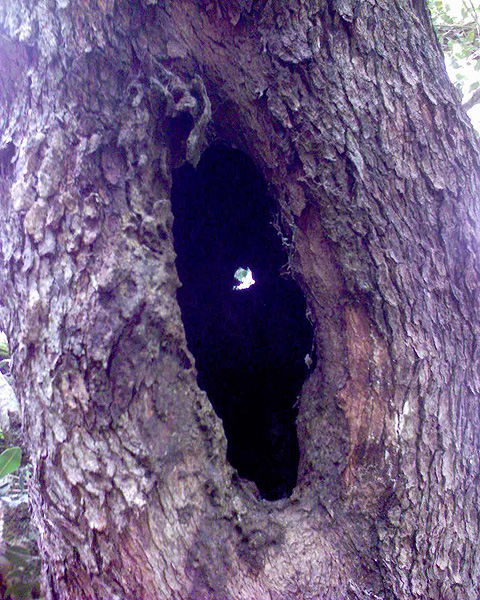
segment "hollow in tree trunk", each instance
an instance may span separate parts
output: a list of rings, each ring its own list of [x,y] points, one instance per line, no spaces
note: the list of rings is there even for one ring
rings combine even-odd
[[[10,337],[16,390],[22,405],[25,436],[32,458],[31,498],[44,564],[47,599],[296,599],[300,598],[477,599],[479,580],[478,524],[479,456],[478,272],[479,186],[478,144],[446,71],[423,1],[297,0],[199,2],[12,0],[0,7],[1,312],[0,324]],[[207,345],[200,357],[177,300],[192,281],[181,281],[177,270],[171,196],[184,177],[202,178],[205,156],[220,149],[250,163],[267,191],[252,206],[270,201],[286,264],[259,271],[232,258],[227,298],[223,280],[196,278],[191,298],[201,301],[198,285],[218,285],[218,302],[245,303],[245,311],[208,313],[208,319],[231,336],[229,350],[244,370],[260,368],[248,352],[252,331],[265,333],[259,354],[270,356],[269,381],[279,382],[278,361],[285,360],[284,385],[268,386],[260,372],[258,401],[235,401],[232,379],[220,380],[223,415],[206,383],[209,361],[219,350],[217,334],[197,337]],[[251,314],[246,294],[275,284],[280,273],[301,294],[312,329],[287,317],[274,340],[263,327],[277,309]],[[263,400],[296,417],[297,450],[288,459],[295,469],[293,483],[268,495],[259,480],[272,466],[252,436],[278,437],[273,455],[282,453],[283,413],[267,412]],[[290,389],[292,361],[306,358],[305,369],[286,406],[282,394]],[[251,289],[234,290],[236,267],[259,279]],[[295,349],[288,332],[304,328],[312,343]],[[227,193],[222,213],[227,221],[237,214]],[[226,428],[239,411],[244,433]],[[205,260],[207,241],[197,248],[199,262]],[[288,349],[277,354],[277,336]],[[202,211],[197,220],[210,223]]]

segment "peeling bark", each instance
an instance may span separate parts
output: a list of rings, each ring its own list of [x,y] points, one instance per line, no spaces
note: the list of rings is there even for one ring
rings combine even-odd
[[[16,0],[0,7],[0,116],[2,301],[0,323],[12,343],[14,376],[34,469],[31,497],[45,563],[46,598],[150,599],[421,598],[476,599],[479,582],[478,521],[479,422],[478,405],[479,156],[475,135],[450,82],[423,3],[344,0],[328,2],[164,2]],[[305,292],[317,343],[318,365],[305,384],[299,402],[298,430],[301,458],[297,486],[291,498],[272,503],[261,500],[253,485],[238,478],[227,461],[224,431],[206,395],[198,387],[176,299],[177,286],[170,203],[171,171],[186,160],[196,164],[204,148],[217,139],[243,149],[262,172],[278,204],[290,251],[290,270]]]

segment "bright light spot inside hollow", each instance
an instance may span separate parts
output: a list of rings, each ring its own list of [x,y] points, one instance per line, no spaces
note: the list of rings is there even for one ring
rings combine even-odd
[[[173,230],[177,269],[182,285],[177,294],[189,348],[195,358],[198,384],[206,393],[223,424],[227,440],[227,458],[240,476],[255,482],[263,499],[274,500],[289,496],[296,485],[299,453],[296,425],[297,400],[312,364],[306,364],[305,357],[312,350],[313,330],[305,315],[305,300],[299,286],[290,278],[280,277],[288,260],[282,241],[272,224],[279,209],[267,193],[266,185],[250,159],[240,151],[217,146],[207,149],[195,170],[189,164],[173,172],[172,206],[174,218]]]
[[[252,272],[250,268],[245,268],[239,267],[235,272],[234,277],[238,283],[232,287],[235,290],[244,290],[249,288],[255,284],[255,279],[254,281]]]

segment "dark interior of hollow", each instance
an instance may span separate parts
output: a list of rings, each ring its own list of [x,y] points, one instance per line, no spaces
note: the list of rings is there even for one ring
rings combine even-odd
[[[254,481],[264,499],[275,500],[290,495],[296,484],[299,453],[295,422],[297,414],[295,403],[308,372],[305,357],[312,349],[313,330],[305,315],[305,300],[300,289],[292,279],[279,276],[288,260],[280,238],[272,224],[276,208],[268,196],[265,183],[250,159],[240,151],[214,145],[204,153],[196,170],[188,165],[174,171],[172,198],[174,221],[173,229],[178,271],[182,284],[178,296],[189,347],[195,358],[200,388],[205,390],[217,413],[223,422],[228,444],[227,457],[240,476]],[[234,274],[239,267],[250,268],[256,283],[248,289],[234,290]]]

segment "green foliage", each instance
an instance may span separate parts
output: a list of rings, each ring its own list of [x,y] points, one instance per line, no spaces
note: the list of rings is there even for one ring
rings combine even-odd
[[[30,465],[21,466],[22,452],[21,448],[14,446],[5,449],[0,455],[0,496],[8,497],[11,503],[20,504],[26,501],[27,497],[25,486],[30,474]]]
[[[470,94],[480,86],[480,4],[475,0],[428,0],[428,4],[431,13],[434,26],[445,56],[448,71],[457,88],[463,96]]]
[[[35,551],[35,544],[33,540],[26,540],[27,547],[13,543],[5,542],[3,558],[9,566],[6,576],[7,588],[3,597],[15,600],[30,600],[35,590],[38,596],[40,575],[40,560],[38,555]],[[30,476],[30,465],[21,466],[22,456],[22,449],[16,445],[6,448],[0,455],[0,494],[14,511],[17,522],[22,522],[21,506],[27,501],[26,484]],[[7,339],[4,333],[0,331],[0,371],[8,375],[10,368],[10,356]],[[4,434],[0,429],[0,441],[4,441]],[[19,536],[15,536],[10,539],[15,540]]]
[[[3,374],[8,375],[10,368],[10,356],[9,351],[8,344],[4,335],[0,339],[0,370]]]
[[[22,453],[21,448],[17,446],[13,446],[6,449],[0,455],[0,479],[12,473],[20,468]]]
[[[247,289],[252,286],[255,282],[251,269],[247,267],[248,268],[239,267],[236,271],[234,275],[235,279],[238,281],[238,285],[234,285],[233,288],[235,290],[240,290]]]
[[[3,558],[10,566],[6,574],[7,588],[4,596],[16,600],[26,600],[32,597],[33,590],[38,590],[40,575],[40,560],[37,554],[30,548],[6,542]],[[22,452],[20,447],[9,447],[0,454],[0,495],[6,497],[16,513],[20,510],[19,506],[25,502],[26,498],[25,484],[30,475],[30,465],[21,466]],[[18,518],[22,519],[20,512]]]
[[[235,275],[234,275],[237,280],[241,282],[242,281],[246,278],[248,274],[248,270],[243,268],[238,268],[235,273]]]
[[[39,557],[23,546],[7,545],[5,553],[6,560],[12,565],[12,569],[8,572],[7,579],[8,587],[5,593],[7,597],[11,597],[15,600],[26,600],[31,598],[33,590],[38,588],[38,582],[40,571],[40,561]]]

